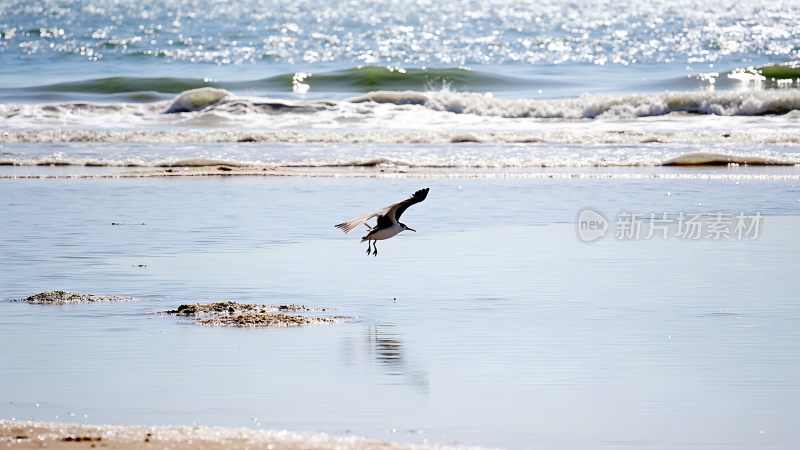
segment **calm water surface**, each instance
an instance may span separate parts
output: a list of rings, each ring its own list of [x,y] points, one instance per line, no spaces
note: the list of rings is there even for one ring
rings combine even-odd
[[[0,301],[0,417],[93,423],[206,424],[321,431],[411,442],[459,443],[516,448],[663,448],[791,447],[798,439],[800,320],[796,278],[800,249],[800,187],[792,181],[582,180],[397,180],[231,178],[192,180],[0,180],[0,287],[0,298],[18,298],[51,288],[142,297],[137,303],[50,307]],[[586,206],[613,218],[619,211],[761,212],[766,215],[759,240],[621,241],[610,238],[586,245],[576,237],[574,218]],[[346,324],[295,329],[234,329],[199,327],[178,319],[149,314],[185,303],[221,300],[333,307],[357,319]],[[417,231],[380,244],[378,258],[367,257],[355,237],[341,235],[331,224],[403,197],[423,185],[432,187],[429,199],[407,212],[403,220]]]

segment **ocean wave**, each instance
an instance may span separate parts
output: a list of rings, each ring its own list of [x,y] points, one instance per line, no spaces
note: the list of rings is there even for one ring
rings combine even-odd
[[[700,86],[712,91],[717,90],[732,90],[736,91],[747,90],[792,90],[800,87],[800,61],[791,61],[780,64],[769,64],[757,66],[738,67],[731,70],[719,72],[709,72],[698,74],[694,80],[700,82]],[[686,87],[687,78],[683,77],[672,81],[676,86]]]
[[[529,85],[530,80],[486,72],[459,68],[410,68],[406,69],[374,66],[366,66],[334,71],[314,73],[303,73],[303,83],[308,84],[314,91],[327,92],[366,92],[378,90],[417,90],[436,89],[446,86],[460,90],[502,90]],[[106,77],[42,85],[34,85],[22,88],[0,89],[0,91],[23,93],[67,93],[112,94],[147,92],[174,94],[201,88],[215,88],[233,91],[256,90],[279,92],[294,92],[298,73],[291,72],[254,80],[234,81],[218,81],[206,78],[166,77]],[[567,83],[550,80],[549,85],[562,85]]]
[[[346,92],[366,92],[378,90],[418,90],[437,89],[445,86],[460,90],[502,90],[514,87],[524,86],[530,82],[524,79],[487,72],[457,68],[429,68],[425,69],[413,68],[404,69],[388,67],[368,66],[330,72],[318,73],[312,73],[304,80],[312,90]],[[269,80],[282,80],[284,84],[291,86],[294,79],[294,74],[288,74],[277,77],[273,77]]]
[[[751,88],[764,89],[781,89],[792,88],[796,86],[800,87],[800,62],[793,61],[782,64],[771,64],[736,68],[721,74],[714,72],[702,74],[698,77],[700,80],[708,82],[711,86],[726,88],[743,85]]]
[[[197,143],[225,142],[278,143],[445,143],[463,145],[486,143],[583,143],[648,144],[694,142],[756,144],[773,143],[790,145],[800,143],[800,132],[795,125],[800,115],[800,90],[691,91],[628,95],[586,95],[576,98],[542,100],[524,99],[514,100],[467,92],[440,91],[376,91],[345,101],[286,100],[237,96],[224,89],[204,87],[182,92],[171,101],[165,100],[149,103],[111,103],[71,102],[47,104],[0,104],[0,143],[128,142]]]
[[[360,104],[369,103],[421,106],[439,112],[508,118],[556,119],[630,118],[660,116],[672,113],[684,113],[704,115],[739,116],[781,115],[800,109],[800,90],[770,91],[734,91],[712,92],[699,91],[622,95],[584,95],[578,98],[539,100],[516,100],[500,99],[490,95],[468,92],[457,92],[445,89],[438,91],[375,91],[342,103]],[[258,100],[234,97],[227,91],[211,88],[203,88],[185,92],[179,95],[167,112],[188,112],[200,110],[211,111],[218,108],[230,111],[233,104],[245,109],[250,105],[253,112],[263,112],[264,105],[269,113],[282,108],[294,112],[315,112],[321,108],[337,106],[336,102],[295,102]]]
[[[586,95],[573,99],[535,100],[507,100],[476,93],[445,91],[423,93],[412,91],[399,92],[391,91],[378,91],[350,100],[354,103],[370,102],[400,105],[419,105],[434,110],[459,114],[469,114],[510,118],[562,119],[628,118],[660,116],[675,112],[727,116],[779,115],[800,109],[800,91],[737,91],[715,92],[699,91],[625,95]]]
[[[461,68],[400,68],[377,66],[366,66],[325,72],[286,73],[258,79],[230,81],[183,77],[129,77],[124,76],[106,77],[16,88],[0,88],[0,92],[22,96],[44,96],[58,94],[99,94],[103,95],[149,93],[157,95],[178,94],[191,90],[203,88],[225,89],[232,92],[255,91],[283,93],[312,91],[319,93],[368,93],[376,91],[416,91],[421,92],[440,89],[445,87],[453,91],[489,91],[500,92],[512,89],[531,90],[533,85],[553,89],[573,84],[550,75],[545,79],[515,77],[479,70],[469,70]],[[800,86],[800,61],[739,68],[721,73],[710,72],[698,75],[697,79],[718,87],[730,88],[742,83],[764,89],[782,88]],[[696,87],[696,80],[683,77],[670,81],[670,87],[680,89]],[[302,83],[308,87],[301,91],[297,90],[297,76],[302,74]],[[138,97],[142,102],[153,99],[151,95]],[[377,101],[381,97],[372,95]]]
[[[91,93],[96,94],[110,94],[144,92],[154,92],[170,94],[175,94],[194,89],[206,87],[216,87],[216,83],[202,79],[166,77],[106,77],[100,78],[58,83],[39,86],[33,86],[17,89],[18,91],[35,92]]]
[[[768,79],[773,79],[778,80],[783,79],[785,80],[790,79],[796,80],[800,79],[800,60],[783,64],[773,64],[758,66],[757,69],[759,73]]]

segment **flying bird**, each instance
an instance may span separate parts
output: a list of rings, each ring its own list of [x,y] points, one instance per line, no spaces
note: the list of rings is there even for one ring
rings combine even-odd
[[[372,213],[369,213],[348,221],[335,225],[335,227],[340,229],[347,234],[363,224],[370,230],[367,234],[361,238],[360,242],[368,241],[367,255],[372,254],[377,257],[377,241],[389,239],[403,231],[407,230],[417,232],[415,230],[398,221],[407,208],[426,199],[430,188],[425,188],[417,191],[411,196],[400,202],[392,204]],[[377,224],[373,227],[368,224],[368,221],[374,217],[377,217]]]

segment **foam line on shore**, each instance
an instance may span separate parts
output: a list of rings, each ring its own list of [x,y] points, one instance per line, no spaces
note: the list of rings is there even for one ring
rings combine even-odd
[[[244,176],[334,178],[408,178],[453,179],[467,178],[484,179],[575,179],[668,180],[754,181],[785,181],[800,182],[800,173],[744,173],[734,170],[727,172],[693,170],[688,167],[680,171],[633,171],[625,172],[586,170],[565,171],[535,170],[508,171],[464,169],[460,170],[423,168],[333,167],[298,167],[294,168],[282,167],[264,167],[242,166],[234,167],[224,165],[182,168],[149,168],[131,171],[109,172],[94,174],[28,174],[0,175],[0,179],[124,179],[139,178]]]
[[[476,131],[470,133],[470,139],[464,139],[464,133],[421,129],[417,130],[305,130],[279,129],[275,130],[219,129],[212,130],[192,129],[170,130],[148,129],[131,130],[119,129],[25,129],[0,131],[0,143],[14,144],[19,143],[47,144],[82,143],[154,143],[173,144],[194,143],[198,144],[211,143],[321,144],[454,144],[471,145],[476,143],[521,144],[668,144],[672,143],[769,144],[800,145],[800,132],[792,128],[760,128],[731,131],[725,130],[652,130],[624,129],[562,129],[535,131]]]

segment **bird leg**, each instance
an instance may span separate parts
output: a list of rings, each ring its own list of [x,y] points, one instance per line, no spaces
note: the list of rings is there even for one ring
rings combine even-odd
[[[371,253],[371,241],[368,240],[368,248],[366,252],[367,255],[370,255]]]
[[[377,241],[373,241],[373,245],[374,251],[373,256],[377,256],[378,252],[377,251]]]

